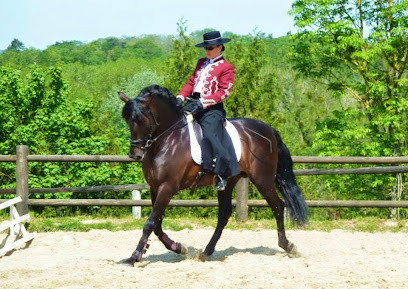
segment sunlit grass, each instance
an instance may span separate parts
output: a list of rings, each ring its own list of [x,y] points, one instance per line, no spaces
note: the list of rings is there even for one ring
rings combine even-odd
[[[131,230],[141,230],[147,218],[137,219],[131,217],[115,218],[92,218],[88,216],[78,216],[76,217],[58,217],[52,218],[32,217],[30,221],[30,230],[40,232],[67,231],[77,231],[86,232],[95,229],[105,229],[110,231]],[[329,232],[333,230],[337,230],[371,232],[408,232],[408,220],[389,220],[370,217],[362,218],[342,220],[310,220],[309,223],[302,227],[298,227],[290,222],[284,223],[287,230],[315,230]],[[184,217],[182,218],[165,218],[163,222],[163,228],[166,230],[178,231],[186,229],[191,230],[199,228],[210,228],[214,229],[218,220],[214,217],[201,218],[197,217]],[[276,224],[275,220],[264,219],[260,220],[251,219],[246,222],[239,222],[231,218],[226,228],[233,230],[262,230],[267,229],[276,230]]]

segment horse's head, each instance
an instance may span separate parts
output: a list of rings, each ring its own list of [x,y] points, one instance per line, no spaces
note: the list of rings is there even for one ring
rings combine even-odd
[[[168,89],[155,85],[143,88],[136,98],[130,100],[123,92],[118,92],[120,99],[125,102],[125,106],[123,107],[122,116],[128,125],[131,133],[131,145],[129,153],[129,156],[137,161],[142,161],[146,151],[156,140],[156,137],[177,120],[181,114],[181,110],[176,105],[176,100],[173,94]]]

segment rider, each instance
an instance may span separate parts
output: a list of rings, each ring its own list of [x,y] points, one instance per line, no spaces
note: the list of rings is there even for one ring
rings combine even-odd
[[[227,177],[236,175],[240,173],[239,166],[233,149],[231,140],[224,127],[226,115],[222,101],[228,97],[234,81],[234,67],[224,59],[222,53],[225,49],[224,44],[231,40],[227,38],[222,38],[219,31],[214,31],[203,34],[203,42],[194,46],[199,47],[204,47],[207,58],[203,58],[199,59],[194,72],[177,96],[177,102],[180,106],[188,96],[193,98],[183,108],[184,111],[191,112],[202,128],[203,135],[202,146],[202,170],[217,175],[217,180],[215,186],[216,190],[220,191],[224,190],[227,183]]]

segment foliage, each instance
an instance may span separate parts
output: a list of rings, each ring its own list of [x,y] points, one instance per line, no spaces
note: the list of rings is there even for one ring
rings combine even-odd
[[[146,38],[141,38],[143,39],[138,39],[132,48],[134,49],[135,53],[136,54],[140,57],[146,59],[160,58],[163,56],[163,52],[162,48],[155,43],[152,39]]]
[[[69,106],[65,100],[67,93],[67,85],[61,74],[61,67],[51,67],[46,72],[38,66],[32,66],[30,73],[24,78],[18,70],[2,67],[0,77],[0,102],[2,106],[0,110],[1,116],[0,154],[14,154],[15,147],[19,144],[29,145],[31,154],[98,154],[105,153],[114,140],[110,140],[105,136],[92,135],[90,123],[94,119],[92,103],[86,100],[79,101]],[[110,184],[110,182],[121,183],[142,182],[141,171],[136,164],[124,165],[81,163],[68,164],[43,163],[33,163],[30,167],[29,187],[36,187],[85,186]],[[14,164],[2,164],[0,179],[3,186],[15,186]],[[88,198],[96,197],[105,198],[129,197],[130,194],[110,193],[99,194],[95,193],[87,195]],[[71,193],[61,193],[52,195],[36,195],[35,198],[41,197],[48,198],[52,197],[63,198],[71,195]],[[73,197],[83,197],[73,193]]]
[[[169,56],[166,60],[165,71],[165,79],[163,85],[175,94],[179,92],[186,81],[191,75],[193,73],[195,64],[197,59],[197,51],[191,38],[186,35],[187,28],[186,25],[186,20],[181,19],[177,24],[178,28],[178,35],[173,38],[173,42],[172,49],[169,54]]]
[[[119,100],[117,91],[123,91],[130,98],[136,97],[143,88],[153,84],[161,84],[163,80],[157,73],[146,68],[139,72],[138,72],[131,77],[111,89],[109,95],[102,100],[100,111],[100,122],[103,124],[110,123],[114,133],[113,137],[121,140],[120,145],[127,144],[130,137],[130,133],[128,127],[122,118],[121,113],[124,102]]]
[[[398,155],[407,153],[407,137],[406,133],[408,104],[407,100],[408,92],[408,81],[406,72],[408,60],[408,1],[379,1],[367,0],[356,1],[342,0],[321,1],[299,0],[293,4],[292,13],[295,17],[296,24],[300,29],[300,33],[293,36],[295,43],[292,58],[295,68],[304,74],[314,78],[323,79],[330,88],[337,91],[345,91],[359,103],[369,121],[367,124],[370,128],[371,136],[375,142],[382,142],[378,152],[382,155]]]
[[[57,42],[42,51],[34,48],[26,49],[22,43],[13,41],[7,50],[0,54],[0,65],[11,65],[14,67],[22,69],[23,67],[34,63],[47,66],[61,64],[59,63],[69,64],[73,63],[87,65],[100,65],[110,61],[115,61],[132,58],[142,58],[147,60],[158,59],[162,59],[169,49],[170,43],[170,37],[162,36],[146,36],[142,38],[121,38],[109,37],[105,39],[98,39],[88,44],[78,41],[69,41]]]
[[[406,127],[408,123],[407,115],[408,109],[408,80],[407,76],[408,50],[408,1],[384,1],[362,0],[358,1],[340,0],[316,1],[298,0],[293,3],[291,14],[295,16],[296,25],[300,28],[300,32],[292,37],[294,44],[291,56],[294,67],[304,75],[323,82],[337,94],[344,93],[358,103],[351,109],[335,112],[334,116],[322,121],[316,128],[314,147],[322,154],[343,155],[398,156],[408,154]],[[368,189],[365,196],[387,198],[396,198],[396,181],[388,176],[372,177],[372,183],[367,185]],[[353,189],[354,195],[359,195],[355,185],[361,185],[357,177],[349,177],[346,184]],[[344,186],[332,179],[325,182],[334,189],[345,192],[345,196],[349,197]]]
[[[24,44],[22,42],[17,39],[13,39],[10,45],[11,46],[8,46],[7,50],[17,51],[21,51],[25,49]]]
[[[269,64],[265,53],[266,46],[263,33],[254,30],[254,35],[242,37],[231,36],[232,40],[226,49],[225,56],[229,62],[233,63],[235,70],[235,75],[234,85],[229,99],[226,101],[228,114],[234,117],[240,117],[244,116],[252,118],[263,119],[265,122],[272,123],[272,112],[275,108],[276,99],[279,95],[279,88],[274,69]]]
[[[296,75],[296,72],[289,67],[279,71],[281,72],[277,76],[280,87],[281,93],[276,109],[272,114],[274,127],[279,131],[284,141],[289,147],[291,152],[296,155],[314,155],[315,153],[313,146],[315,139],[316,123],[322,121],[332,115],[332,111],[339,110],[349,107],[353,103],[349,103],[346,99],[339,97],[332,97],[331,93],[320,84],[310,79]]]

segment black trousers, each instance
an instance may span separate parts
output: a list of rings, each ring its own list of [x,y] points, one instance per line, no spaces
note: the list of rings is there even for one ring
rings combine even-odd
[[[225,118],[226,114],[222,103],[219,103],[204,110],[198,113],[195,118],[201,126],[203,134],[202,146],[202,170],[206,172],[217,174],[225,178],[239,174],[240,171],[231,139],[225,128]]]

